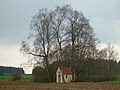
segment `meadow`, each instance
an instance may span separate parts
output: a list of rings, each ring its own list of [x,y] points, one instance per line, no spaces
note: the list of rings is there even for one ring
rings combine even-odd
[[[21,80],[32,80],[32,75],[23,75],[21,78]],[[0,76],[0,80],[11,80],[13,78],[10,76]]]

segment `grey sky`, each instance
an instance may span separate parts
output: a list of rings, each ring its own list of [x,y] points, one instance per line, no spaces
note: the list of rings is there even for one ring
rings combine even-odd
[[[108,42],[119,43],[119,40],[118,40],[120,37],[119,33],[120,33],[120,11],[120,1],[118,0],[79,0],[0,0],[0,12],[1,10],[0,19],[0,40],[1,42],[5,42],[20,43],[21,41],[22,40],[28,36],[29,28],[29,24],[32,16],[36,14],[38,10],[39,9],[43,8],[54,9],[56,5],[67,4],[71,4],[71,6],[79,11],[82,11],[85,15],[90,21],[94,29],[97,36],[101,41],[101,42],[108,43]],[[104,38],[105,37],[107,38]]]
[[[5,50],[1,50],[0,53],[5,56],[6,55],[5,52],[10,52],[8,51],[11,50],[12,50],[11,45],[14,47],[16,47],[15,52],[12,52],[12,53],[19,52],[20,45],[22,40],[26,40],[29,33],[29,25],[32,18],[38,11],[40,9],[44,8],[53,9],[58,5],[71,4],[71,6],[75,9],[79,11],[82,11],[85,16],[85,17],[89,19],[91,24],[95,30],[95,32],[96,36],[100,39],[101,43],[113,43],[117,45],[117,48],[120,48],[120,0],[0,0],[0,48],[5,48]],[[0,61],[1,65],[19,65],[20,63],[19,64],[13,63],[15,64],[8,63],[11,62],[8,57],[13,57],[8,54],[8,55],[6,59],[1,56],[0,57]],[[19,54],[17,53],[16,58],[12,59],[10,59],[14,61],[18,56],[19,59]],[[21,63],[23,61],[22,59]]]

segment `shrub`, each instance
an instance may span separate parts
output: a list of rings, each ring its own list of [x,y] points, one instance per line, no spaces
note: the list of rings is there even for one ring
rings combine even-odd
[[[22,79],[21,78],[21,74],[19,72],[16,72],[12,73],[12,80],[14,81]]]
[[[36,82],[48,83],[49,82],[46,70],[45,68],[38,66],[34,67],[34,68],[32,72],[33,77],[33,81]],[[56,82],[56,73],[58,65],[58,62],[54,62],[51,64],[49,64],[49,68],[51,81],[52,83],[55,82]]]
[[[48,79],[45,68],[37,67],[36,66],[33,70],[32,75],[33,73],[33,81],[36,82],[40,82],[47,83],[48,81]]]

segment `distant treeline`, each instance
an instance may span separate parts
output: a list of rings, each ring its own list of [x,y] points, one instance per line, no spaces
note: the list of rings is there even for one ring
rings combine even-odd
[[[0,66],[0,76],[12,75],[12,74],[16,72],[22,75],[24,74],[24,72],[23,68],[10,67],[2,66]]]

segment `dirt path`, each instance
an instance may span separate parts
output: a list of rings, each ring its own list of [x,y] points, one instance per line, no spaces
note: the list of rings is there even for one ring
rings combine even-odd
[[[52,84],[46,83],[34,83],[26,81],[0,81],[0,90],[120,90],[120,82],[118,83],[116,82],[112,83],[114,82],[109,83],[111,82],[95,82],[97,83],[93,82],[88,82],[72,83],[68,83],[62,84],[50,83]]]

